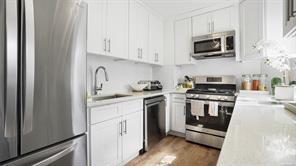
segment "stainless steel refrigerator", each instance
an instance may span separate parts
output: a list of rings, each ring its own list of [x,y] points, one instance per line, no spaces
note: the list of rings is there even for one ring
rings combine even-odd
[[[86,135],[86,99],[85,95],[86,91],[86,31],[87,5],[80,0],[0,0],[0,165],[41,165],[64,166],[72,165],[83,166],[87,164]]]

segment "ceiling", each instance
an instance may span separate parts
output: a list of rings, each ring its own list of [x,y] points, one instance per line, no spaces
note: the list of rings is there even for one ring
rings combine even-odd
[[[226,0],[141,0],[157,12],[164,17],[176,16],[176,15],[191,11],[207,7],[214,4],[219,3],[223,3],[223,1],[225,2]]]

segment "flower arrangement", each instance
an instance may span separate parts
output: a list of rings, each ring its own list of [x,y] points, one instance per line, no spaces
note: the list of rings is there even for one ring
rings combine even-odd
[[[288,84],[287,83],[287,78],[288,78],[287,74],[296,64],[291,63],[290,60],[292,57],[286,53],[286,49],[277,42],[273,41],[267,41],[261,40],[255,44],[254,49],[260,50],[265,49],[270,51],[271,53],[267,55],[264,56],[264,63],[281,72],[282,74],[283,72],[283,77],[284,83]]]

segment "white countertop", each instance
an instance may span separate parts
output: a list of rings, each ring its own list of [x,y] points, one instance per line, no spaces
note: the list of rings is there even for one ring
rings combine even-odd
[[[186,93],[186,89],[181,89],[177,90],[170,90],[152,91],[135,92],[119,93],[120,94],[124,94],[129,95],[131,96],[117,98],[111,99],[102,100],[98,101],[92,101],[87,103],[87,107],[90,108],[99,106],[104,105],[116,103],[124,102],[126,101],[140,99],[152,97],[160,95],[163,95],[171,93],[184,94]]]
[[[284,109],[284,105],[274,105],[271,103],[272,99],[270,95],[260,95],[240,94],[238,97],[230,124],[226,136],[218,161],[218,166],[258,166],[264,165],[268,166],[279,165],[296,165],[296,115]]]

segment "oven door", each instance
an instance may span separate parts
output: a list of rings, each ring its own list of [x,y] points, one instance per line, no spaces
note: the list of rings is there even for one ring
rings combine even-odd
[[[225,137],[228,126],[229,125],[234,106],[234,102],[219,102],[218,111],[218,116],[214,117],[215,116],[210,116],[208,112],[209,105],[208,104],[209,100],[205,101],[204,110],[204,116],[203,117],[199,116],[198,121],[195,115],[194,117],[191,113],[191,100],[187,99],[186,102],[186,130],[190,130],[199,132],[206,133],[223,137]]]
[[[198,57],[210,57],[216,55],[220,55],[224,53],[225,51],[225,38],[223,37],[219,37],[204,39],[201,40],[197,37],[193,39],[193,55],[195,58]]]

